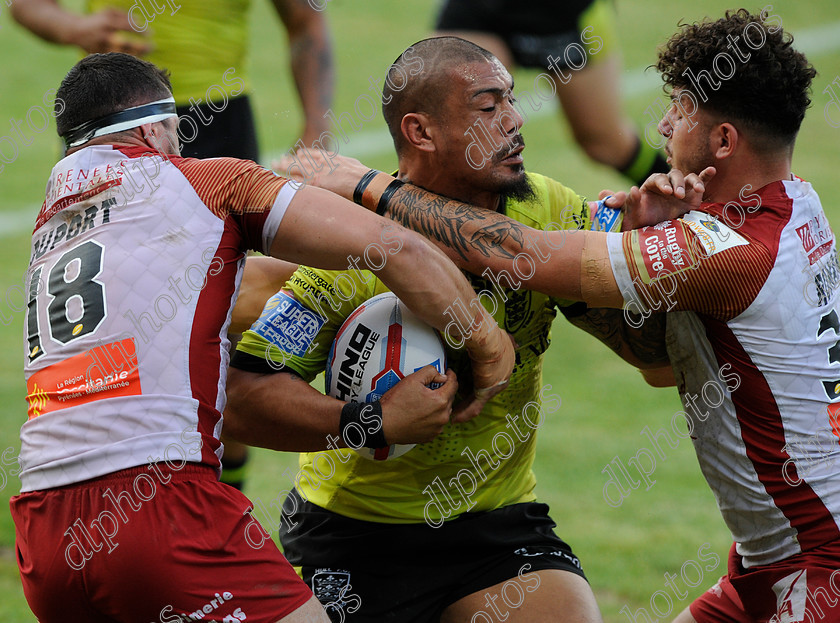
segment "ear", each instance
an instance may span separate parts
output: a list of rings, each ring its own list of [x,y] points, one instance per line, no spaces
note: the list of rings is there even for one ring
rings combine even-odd
[[[403,135],[409,145],[421,151],[432,152],[436,150],[433,139],[435,132],[430,117],[424,113],[408,113],[402,118],[400,128]]]
[[[710,135],[711,146],[714,156],[718,159],[722,160],[733,156],[737,150],[740,139],[739,133],[735,126],[727,122],[716,125]]]
[[[159,136],[159,133],[155,131],[156,128],[154,123],[146,123],[139,126],[138,128],[145,143],[152,145],[155,139],[155,137]]]
[[[138,128],[142,136],[143,142],[162,155],[180,155],[180,144],[173,145],[172,140],[164,125],[164,121],[158,121],[158,122],[143,124]]]

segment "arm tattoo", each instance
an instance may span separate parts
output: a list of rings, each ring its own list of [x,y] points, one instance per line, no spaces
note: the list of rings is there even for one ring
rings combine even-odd
[[[294,381],[303,381],[302,377],[288,368],[285,368],[281,371],[286,374]]]
[[[469,255],[477,253],[484,257],[494,256],[511,259],[524,248],[527,226],[490,210],[469,205],[434,194],[416,186],[407,184],[396,191],[388,205],[388,215],[400,224],[448,247],[465,260],[469,260]]]
[[[572,324],[592,335],[601,341],[621,357],[633,365],[648,364],[659,364],[666,365],[669,361],[665,344],[665,314],[651,314],[639,328],[633,328],[625,322],[623,309],[593,309],[589,308],[584,315],[568,318]]]

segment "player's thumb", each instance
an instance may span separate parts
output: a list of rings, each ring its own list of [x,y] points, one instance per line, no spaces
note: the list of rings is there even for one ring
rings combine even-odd
[[[451,369],[447,369],[446,374],[442,375],[438,374],[438,377],[431,382],[438,383],[442,384],[433,391],[438,393],[451,404],[454,400],[458,390],[459,384],[455,372]]]
[[[409,376],[423,385],[427,386],[432,383],[444,383],[447,381],[447,377],[443,375],[432,365],[427,365],[410,375]]]

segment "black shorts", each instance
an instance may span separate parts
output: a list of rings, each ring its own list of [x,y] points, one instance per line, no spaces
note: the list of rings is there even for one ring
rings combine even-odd
[[[509,48],[517,64],[524,67],[547,69],[549,55],[559,56],[558,68],[580,67],[587,59],[579,55],[580,48],[569,44],[580,44],[581,16],[595,0],[572,0],[565,2],[554,0],[533,0],[529,2],[520,0],[446,0],[440,11],[436,25],[437,31],[475,31],[495,34],[503,40]],[[569,60],[564,59],[563,51],[569,49]]]
[[[248,96],[243,96],[228,99],[226,107],[221,103],[208,104],[207,102],[192,106],[177,106],[179,121],[178,135],[181,142],[181,155],[185,157],[203,158],[220,157],[231,157],[256,161],[259,157],[254,119]]]
[[[548,569],[569,571],[585,578],[579,561],[568,545],[554,534],[555,523],[548,515],[548,506],[540,503],[522,503],[487,512],[468,513],[437,528],[422,524],[382,524],[351,519],[302,500],[297,491],[292,491],[296,506],[287,500],[290,521],[280,526],[280,538],[285,556],[300,572],[302,577],[335,622],[360,623],[387,622],[438,623],[443,609],[466,596],[505,582],[501,597],[514,604],[539,586],[539,579],[531,572]]]

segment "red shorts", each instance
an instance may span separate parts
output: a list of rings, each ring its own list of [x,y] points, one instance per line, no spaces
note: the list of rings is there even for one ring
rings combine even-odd
[[[777,562],[745,570],[733,544],[728,561],[728,573],[719,582],[691,604],[690,611],[697,623],[832,623],[840,621],[840,542],[833,542]]]
[[[9,504],[16,527],[17,556],[26,599],[41,623],[63,622],[96,623],[198,620],[235,623],[239,621],[273,623],[302,606],[313,595],[250,514],[250,501],[238,491],[218,482],[212,468],[190,464],[175,472],[163,463],[136,467],[82,483],[16,495]]]

